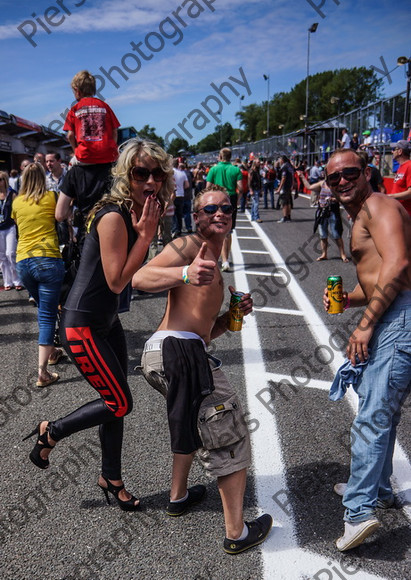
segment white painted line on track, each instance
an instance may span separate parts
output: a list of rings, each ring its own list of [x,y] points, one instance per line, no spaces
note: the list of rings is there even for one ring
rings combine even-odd
[[[304,316],[303,312],[299,310],[295,310],[279,308],[269,307],[263,307],[259,308],[255,307],[254,310],[256,312],[262,312],[276,314],[281,314],[299,316]]]
[[[247,254],[255,254],[270,255],[270,253],[269,251],[265,251],[249,250],[240,250],[242,253]]]
[[[261,276],[272,277],[280,277],[284,279],[285,279],[285,277],[283,273],[279,272],[272,272],[262,271],[246,270],[246,274],[249,275]]]
[[[260,421],[259,427],[251,434],[256,490],[259,505],[262,511],[274,514],[275,521],[273,530],[261,547],[263,563],[263,580],[286,580],[293,578],[313,577],[321,569],[326,569],[331,559],[299,548],[296,540],[293,518],[286,515],[284,511],[274,508],[272,495],[281,490],[286,490],[285,469],[275,415],[261,415],[261,404],[255,395],[261,390],[268,387],[268,377],[265,368],[257,325],[256,317],[250,317],[241,335],[248,406],[251,417],[259,417]],[[315,337],[313,330],[317,324],[319,344],[328,344],[328,334],[321,320],[290,272],[293,283],[293,297],[301,306],[308,325]],[[233,262],[241,268],[235,270],[234,275],[236,289],[246,292],[250,291],[247,279],[247,272],[244,268],[243,254],[255,252],[241,250],[235,231],[232,237],[232,250]],[[270,252],[263,252],[272,255],[273,249],[276,255],[273,262],[284,261],[259,226],[255,223],[254,228],[269,244]],[[360,580],[380,580],[380,577],[362,571]],[[307,321],[306,305],[315,316],[312,321]]]
[[[267,380],[277,383],[281,382],[287,385],[298,387],[318,389],[322,390],[329,391],[330,387],[330,381],[324,381],[317,379],[311,379],[306,385],[307,377],[301,377],[296,375],[292,377],[288,375],[272,373],[266,373]]]
[[[261,241],[259,237],[247,236],[238,236],[237,235],[238,239],[249,240],[256,240]]]

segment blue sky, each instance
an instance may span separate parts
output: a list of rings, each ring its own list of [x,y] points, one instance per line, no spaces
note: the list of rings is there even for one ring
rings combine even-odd
[[[162,137],[175,128],[193,144],[215,129],[216,122],[202,103],[218,110],[217,98],[222,101],[222,120],[238,126],[235,114],[240,108],[240,96],[244,95],[243,105],[266,100],[268,86],[262,74],[270,75],[270,94],[289,90],[306,77],[307,31],[313,22],[319,22],[317,32],[311,35],[310,74],[343,67],[376,66],[378,76],[395,68],[397,57],[411,55],[409,0],[253,0],[152,0],[145,3],[135,0],[37,0],[31,1],[1,0],[0,46],[2,59],[2,82],[0,109],[46,126],[57,120],[51,127],[59,129],[61,116],[74,100],[69,83],[76,72],[85,68],[102,77],[98,84],[105,99],[112,106],[122,126],[132,125],[138,129],[149,123]],[[395,69],[384,81],[384,92],[387,97],[406,89],[405,66]],[[220,98],[210,84],[220,86],[226,80],[237,89],[238,97],[227,85],[224,91],[228,103]],[[192,135],[191,139],[177,126],[185,120],[184,127]],[[113,65],[119,68],[111,74],[113,81],[109,80],[108,73]]]

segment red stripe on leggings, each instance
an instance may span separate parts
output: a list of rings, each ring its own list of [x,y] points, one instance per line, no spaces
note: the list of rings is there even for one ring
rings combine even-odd
[[[96,345],[92,337],[90,327],[70,327],[65,329],[67,339],[73,341],[77,341],[81,340],[92,364],[103,380],[113,398],[115,399],[116,404],[105,400],[108,407],[117,405],[117,411],[114,412],[115,416],[124,416],[124,411],[128,405],[122,389],[117,380],[108,366],[105,362]]]

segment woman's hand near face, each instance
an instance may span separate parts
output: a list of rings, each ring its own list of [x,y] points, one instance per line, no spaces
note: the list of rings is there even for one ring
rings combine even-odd
[[[157,231],[159,221],[161,214],[161,205],[155,195],[150,195],[145,201],[140,219],[138,219],[136,214],[132,209],[131,213],[132,223],[134,229],[140,238],[150,243]]]

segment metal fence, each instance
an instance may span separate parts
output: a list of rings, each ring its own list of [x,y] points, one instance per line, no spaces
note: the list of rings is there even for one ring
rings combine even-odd
[[[303,129],[286,134],[271,137],[253,142],[247,142],[236,144],[231,147],[233,153],[232,158],[249,159],[251,155],[255,157],[274,158],[284,154],[294,160],[305,158],[311,166],[315,159],[327,161],[329,154],[339,146],[338,141],[341,137],[341,130],[346,127],[351,137],[355,132],[361,138],[363,131],[370,130],[372,139],[372,146],[380,151],[380,171],[387,176],[390,172],[387,154],[391,152],[391,143],[402,139],[405,107],[405,99],[406,91],[358,108],[346,113],[341,113],[336,116]],[[195,155],[190,161],[197,162],[214,163],[218,158],[219,150]]]

